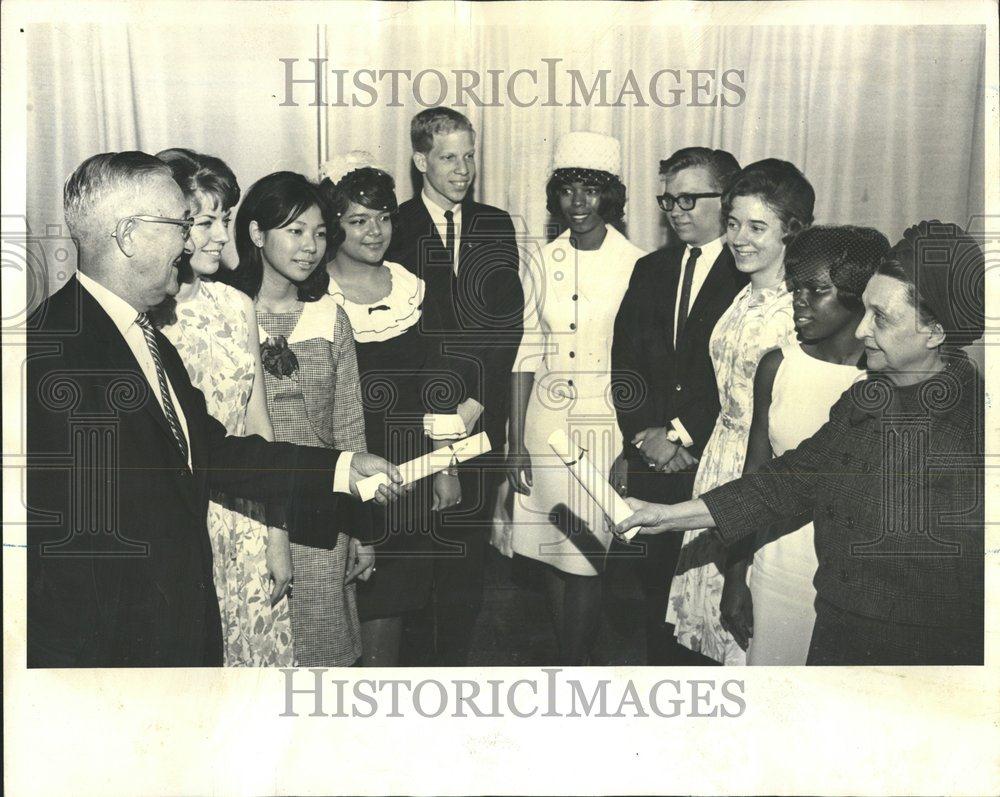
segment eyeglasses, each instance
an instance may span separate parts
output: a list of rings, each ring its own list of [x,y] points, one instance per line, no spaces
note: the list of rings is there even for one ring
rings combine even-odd
[[[720,197],[722,193],[683,193],[675,197],[669,193],[665,193],[657,197],[658,203],[663,211],[668,212],[672,210],[675,204],[682,210],[689,211],[694,208],[698,199]]]
[[[152,223],[169,224],[181,227],[184,240],[187,241],[194,223],[193,218],[188,218],[182,219],[149,215],[132,215],[121,219],[117,222],[115,232],[111,233],[111,237],[118,239],[118,231],[123,223],[129,220],[134,220]]]

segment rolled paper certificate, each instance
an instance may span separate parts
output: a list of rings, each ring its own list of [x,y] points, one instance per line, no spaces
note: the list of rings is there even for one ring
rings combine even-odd
[[[547,442],[588,494],[614,524],[620,523],[633,514],[627,503],[614,489],[604,474],[587,458],[585,449],[571,442],[562,429],[553,432],[549,437]],[[630,540],[638,533],[639,529],[633,528],[623,534],[624,540]]]
[[[464,422],[458,414],[424,414],[424,429],[427,436],[434,440],[453,440],[465,437],[468,433]]]
[[[490,451],[491,444],[486,433],[482,432],[477,435],[459,440],[447,446],[428,453],[398,466],[402,476],[404,485],[413,483],[445,469],[452,465],[463,462]],[[372,500],[381,485],[390,483],[386,474],[376,474],[358,482],[358,492],[362,501]]]
[[[452,440],[468,436],[476,424],[484,409],[475,399],[468,399],[459,406],[455,414],[424,414],[424,422],[425,434],[433,440]]]

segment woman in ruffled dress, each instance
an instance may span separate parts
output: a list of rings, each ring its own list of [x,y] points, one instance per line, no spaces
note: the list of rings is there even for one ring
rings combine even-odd
[[[717,421],[699,464],[693,491],[693,497],[742,475],[753,408],[753,383],[759,361],[770,350],[786,346],[795,340],[791,294],[785,285],[785,237],[812,225],[815,192],[801,172],[790,162],[767,158],[743,168],[723,195],[722,208],[726,223],[727,245],[732,249],[737,269],[750,275],[750,283],[740,292],[718,322],[711,336],[710,351],[718,383],[721,406]],[[675,626],[675,634],[681,645],[725,665],[745,665],[747,653],[721,624],[719,608],[727,559],[726,550],[705,528],[687,532],[671,586],[666,621]]]
[[[327,247],[328,207],[317,186],[299,173],[277,172],[262,178],[250,188],[237,213],[235,234],[240,263],[233,275],[241,289],[253,298],[259,326],[267,404],[276,440],[356,452],[365,451],[364,426],[353,335],[348,318],[326,291],[328,278],[322,265]],[[361,656],[361,637],[356,605],[356,579],[366,580],[374,568],[374,556],[367,542],[372,527],[369,507],[360,505],[338,516],[339,533],[330,534],[328,516],[314,506],[290,505],[286,522],[293,541],[291,547],[294,581],[291,602],[292,633],[299,665],[329,667],[355,665]]]
[[[393,215],[397,208],[393,177],[373,165],[372,155],[355,150],[326,163],[321,187],[331,201],[335,222],[329,249],[333,255],[327,266],[331,302],[335,297],[350,319],[357,350],[368,450],[399,465],[447,444],[447,440],[431,440],[425,428],[424,414],[459,414],[467,430],[476,422],[470,414],[473,402],[465,400],[463,387],[471,376],[460,362],[442,355],[440,339],[427,330],[442,329],[435,303],[426,295],[424,281],[399,264],[383,260],[391,239]],[[433,548],[431,513],[460,504],[461,494],[457,470],[451,467],[418,484],[417,489],[386,508],[374,509],[378,574],[358,588],[365,666],[394,666],[399,664],[404,621],[430,600]]]
[[[176,297],[160,306],[152,315],[182,357],[193,384],[203,392],[209,412],[225,426],[228,434],[238,436],[256,434],[270,440],[274,438],[265,400],[256,318],[251,300],[240,292],[212,279],[221,266],[223,249],[229,241],[230,215],[241,194],[234,174],[221,159],[177,147],[159,153],[158,157],[167,163],[189,203],[194,222],[191,233],[192,253],[184,256],[179,266],[181,287]],[[286,593],[293,575],[287,531],[264,525],[261,505],[214,493],[209,505],[208,526],[213,552],[214,579],[223,626],[225,666],[291,666],[294,662],[293,641]]]

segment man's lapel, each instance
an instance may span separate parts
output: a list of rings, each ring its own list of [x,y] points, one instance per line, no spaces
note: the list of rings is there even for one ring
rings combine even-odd
[[[94,297],[73,278],[75,289],[79,291],[82,322],[81,334],[88,336],[86,348],[95,367],[123,372],[137,377],[148,392],[142,408],[167,437],[180,462],[180,452],[161,406],[154,391],[158,390],[158,386],[149,385],[139,364],[118,328]],[[117,388],[111,383],[109,372],[109,401],[115,401],[128,393],[129,386],[124,384]]]
[[[658,315],[663,335],[672,351],[674,348],[674,328],[676,299],[680,280],[680,263],[685,249],[673,247],[662,251],[662,259],[660,264],[659,295],[655,300],[659,307]]]

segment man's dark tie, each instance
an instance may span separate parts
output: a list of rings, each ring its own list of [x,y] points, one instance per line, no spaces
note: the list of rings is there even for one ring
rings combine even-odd
[[[676,325],[675,342],[679,342],[683,329],[687,319],[696,262],[701,254],[701,249],[697,247],[692,247],[684,269],[681,292]]]
[[[139,313],[136,322],[142,330],[155,366],[164,413],[185,462],[188,460],[188,445],[179,421],[170,393],[165,372],[158,348],[153,325],[146,313]]]
[[[453,211],[448,210],[444,212],[446,223],[446,238],[445,245],[449,255],[453,271],[455,267],[455,235],[454,216]]]

